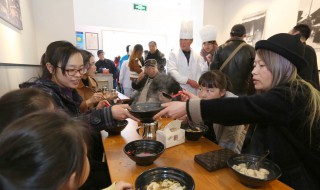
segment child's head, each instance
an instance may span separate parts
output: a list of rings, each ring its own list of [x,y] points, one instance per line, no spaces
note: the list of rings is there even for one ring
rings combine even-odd
[[[215,71],[208,71],[203,74],[202,75],[199,79],[199,91],[198,96],[203,99],[213,99],[222,97],[225,95],[227,87],[227,79],[225,75],[221,72],[217,70],[213,70]]]
[[[55,109],[55,105],[54,101],[50,95],[45,92],[38,89],[32,88],[23,89],[11,91],[3,95],[0,99],[0,113],[1,117],[0,124],[0,132],[10,123],[30,113],[41,110],[45,110],[52,111]]]
[[[86,145],[88,137],[88,132],[84,124],[73,120],[68,116],[50,112],[36,112],[19,119],[4,129],[0,136],[0,189],[25,189],[23,190],[40,189],[54,190],[61,189],[77,189],[86,180],[90,168],[86,154]]]

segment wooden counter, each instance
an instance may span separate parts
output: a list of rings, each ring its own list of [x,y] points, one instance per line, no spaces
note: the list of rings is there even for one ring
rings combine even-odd
[[[163,167],[165,166],[178,168],[186,172],[192,176],[195,182],[196,190],[241,190],[250,189],[240,183],[229,168],[221,169],[213,172],[209,172],[203,168],[194,161],[194,155],[214,150],[220,149],[219,146],[204,138],[202,138],[198,141],[186,141],[185,143],[166,149],[164,153],[151,165],[147,166],[139,166],[122,152],[125,144],[134,140],[140,139],[140,136],[136,132],[137,123],[130,119],[128,119],[129,123],[127,127],[121,132],[121,135],[113,136],[109,136],[103,139],[106,156],[112,182],[121,180],[129,182],[134,185],[135,181],[139,174],[148,169],[156,167]],[[259,189],[270,190],[286,190],[293,189],[277,180]]]

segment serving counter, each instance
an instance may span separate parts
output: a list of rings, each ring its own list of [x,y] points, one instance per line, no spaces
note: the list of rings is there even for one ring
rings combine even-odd
[[[187,141],[182,144],[166,149],[162,155],[151,165],[147,166],[140,166],[138,165],[128,157],[127,157],[123,151],[125,144],[134,140],[141,139],[141,138],[136,132],[137,124],[138,123],[128,118],[129,124],[121,133],[121,135],[113,136],[107,136],[103,135],[103,141],[107,162],[109,169],[112,182],[121,180],[129,182],[134,185],[136,178],[144,171],[156,167],[165,167],[163,166],[179,168],[192,176],[195,182],[195,189],[198,190],[245,190],[250,189],[239,182],[236,177],[229,168],[225,168],[211,172],[209,172],[194,161],[194,155],[214,150],[220,149],[220,147],[212,142],[205,138],[202,138],[198,141]],[[293,189],[276,180],[259,189],[268,190],[286,190]]]

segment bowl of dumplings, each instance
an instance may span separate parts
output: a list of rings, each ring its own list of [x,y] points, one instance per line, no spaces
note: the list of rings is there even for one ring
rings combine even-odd
[[[195,188],[195,184],[193,179],[189,174],[182,170],[177,168],[169,167],[157,167],[145,171],[138,176],[135,182],[135,186],[136,190],[156,190],[160,189],[177,190],[194,190]]]
[[[267,159],[262,160],[264,161],[259,162],[259,167],[255,169],[252,169],[251,165],[257,162],[261,157],[261,156],[252,155],[248,154],[239,154],[241,155],[236,155],[228,159],[227,164],[228,166],[237,177],[241,183],[248,187],[253,188],[258,188],[265,185],[266,184],[279,178],[282,174],[281,170],[279,166],[273,162]]]

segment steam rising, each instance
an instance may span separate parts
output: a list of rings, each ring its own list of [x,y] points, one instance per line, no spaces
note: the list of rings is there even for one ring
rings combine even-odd
[[[175,94],[179,92],[182,89],[179,84],[172,76],[164,74],[159,74],[153,79],[152,83],[151,83],[148,91],[147,94],[146,102],[161,103],[164,101],[160,99],[161,93],[162,92],[164,92],[168,94]],[[133,106],[137,101],[141,93],[142,89],[133,96]],[[173,100],[180,100],[180,97],[176,98]],[[141,103],[143,102],[138,102]]]

